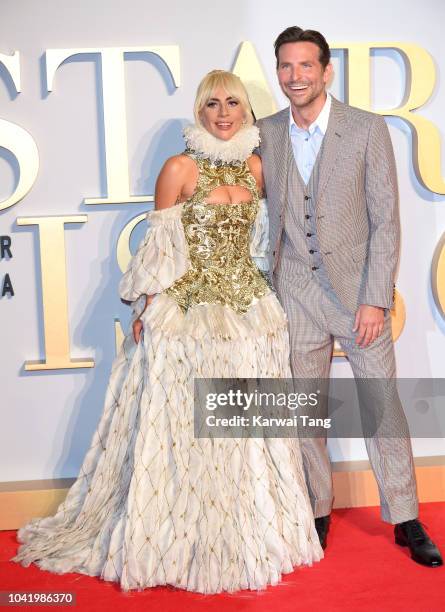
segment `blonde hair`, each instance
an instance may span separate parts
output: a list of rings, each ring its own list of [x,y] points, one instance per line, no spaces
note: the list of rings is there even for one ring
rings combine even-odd
[[[200,113],[210,99],[217,88],[221,87],[226,91],[228,95],[239,101],[245,113],[246,125],[253,125],[254,119],[247,92],[240,78],[234,74],[230,72],[222,70],[213,70],[206,75],[199,84],[196,95],[194,107],[194,116],[196,124],[204,128],[200,118]]]

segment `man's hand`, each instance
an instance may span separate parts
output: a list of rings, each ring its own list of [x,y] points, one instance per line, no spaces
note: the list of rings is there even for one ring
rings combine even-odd
[[[384,308],[373,306],[363,304],[359,306],[356,314],[353,332],[358,332],[356,338],[356,343],[363,348],[367,347],[377,338],[381,335],[384,325]]]

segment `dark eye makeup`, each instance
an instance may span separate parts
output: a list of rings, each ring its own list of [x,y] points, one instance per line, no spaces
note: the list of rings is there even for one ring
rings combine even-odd
[[[238,100],[234,98],[231,98],[227,100],[228,105],[234,107],[239,105],[239,101]],[[218,103],[219,101],[211,99],[206,104],[207,107],[211,108],[215,107]]]

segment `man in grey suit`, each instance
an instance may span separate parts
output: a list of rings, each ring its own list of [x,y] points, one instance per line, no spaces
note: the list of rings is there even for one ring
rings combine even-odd
[[[257,122],[261,135],[261,153],[270,220],[270,252],[274,284],[289,320],[291,344],[291,365],[294,378],[328,378],[334,339],[338,339],[348,358],[356,379],[393,380],[396,374],[389,309],[393,306],[394,279],[399,249],[399,224],[396,168],[388,130],[383,117],[343,104],[325,92],[332,73],[329,46],[320,32],[291,27],[281,33],[275,42],[278,81],[291,106]],[[402,434],[397,437],[374,435],[365,439],[370,460],[379,487],[382,519],[395,525],[395,539],[398,544],[409,547],[413,560],[428,566],[442,566],[441,554],[418,520],[418,504],[412,452],[406,419],[394,384],[379,396],[377,410],[388,418]],[[325,547],[333,498],[331,468],[324,438],[301,438],[301,445],[308,487],[321,544]],[[362,419],[366,422],[368,406],[361,405]]]

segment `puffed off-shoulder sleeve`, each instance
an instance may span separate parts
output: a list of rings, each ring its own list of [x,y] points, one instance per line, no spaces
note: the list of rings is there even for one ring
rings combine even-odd
[[[182,206],[178,205],[166,209],[150,211],[147,215],[147,219],[149,226],[145,235],[119,284],[119,294],[122,299],[129,302],[135,302],[141,295],[151,295],[159,293],[171,286],[176,280],[183,276],[190,266],[187,244],[181,217]]]
[[[268,251],[269,247],[269,222],[267,206],[265,199],[261,199],[259,202],[258,212],[251,233],[250,250],[250,254],[259,269],[265,272],[269,271]]]

